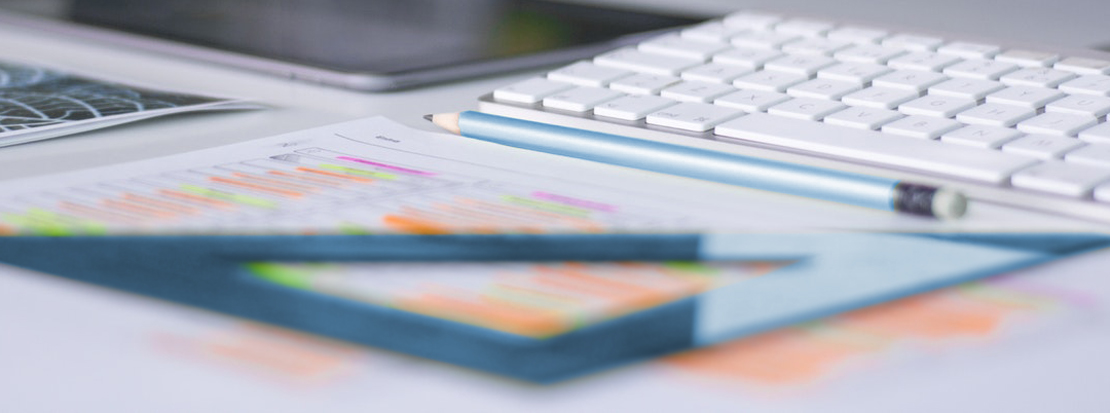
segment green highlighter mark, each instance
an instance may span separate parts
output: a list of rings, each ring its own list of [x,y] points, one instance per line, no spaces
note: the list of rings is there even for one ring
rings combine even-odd
[[[245,264],[246,268],[254,275],[265,280],[288,287],[308,290],[312,289],[310,273],[307,271],[294,269],[284,265],[261,262]]]
[[[184,184],[180,188],[185,191],[195,194],[215,199],[233,202],[256,207],[272,209],[278,207],[276,202],[260,198],[244,195],[214,190],[194,185]]]
[[[503,201],[513,204],[530,207],[536,209],[579,217],[588,217],[591,211],[583,209],[565,205],[517,196],[510,195],[506,195],[501,197]]]
[[[322,169],[335,171],[354,175],[371,177],[388,180],[396,180],[396,175],[391,174],[348,167],[332,164],[320,164],[316,166]]]
[[[356,224],[348,223],[342,223],[337,226],[338,233],[346,235],[371,235],[373,232],[364,227]]]
[[[106,233],[106,229],[102,224],[92,221],[75,218],[39,208],[28,209],[24,214],[5,214],[1,216],[4,220],[29,229],[41,235],[52,236],[67,236],[81,234],[101,234]]]
[[[718,275],[719,270],[697,262],[679,261],[674,261],[672,262],[667,262],[663,264],[665,267],[682,272],[708,276],[713,276]]]
[[[6,221],[21,227],[27,228],[39,235],[52,236],[63,236],[72,235],[69,228],[56,221],[45,220],[40,217],[35,217],[30,214],[16,215],[18,214],[5,214],[2,218]]]

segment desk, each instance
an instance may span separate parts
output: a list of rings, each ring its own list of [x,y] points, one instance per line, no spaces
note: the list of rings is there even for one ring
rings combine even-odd
[[[550,387],[530,386],[414,358],[297,335],[198,310],[5,268],[0,286],[0,411],[64,411],[94,407],[114,411],[350,411],[403,406],[415,410],[497,411],[511,409],[587,410],[760,408],[772,411],[922,411],[982,410],[1031,411],[1100,411],[1110,400],[1102,386],[1110,376],[1110,361],[1104,356],[1110,337],[1106,317],[1110,301],[1110,285],[1099,278],[1110,256],[1105,252],[1026,271],[1021,279],[1054,278],[1054,289],[1043,289],[1032,298],[1052,297],[1043,312],[1021,313],[995,325],[1006,334],[964,337],[940,343],[925,341],[901,345],[879,357],[861,357],[835,367],[831,380],[797,386],[756,386],[695,374],[697,361],[673,361],[633,366]],[[241,71],[0,27],[0,40],[7,54],[102,76],[111,76],[193,91],[243,96],[274,106],[266,111],[179,116],[0,150],[0,180],[86,168],[216,146],[380,113],[411,126],[433,130],[419,116],[474,107],[476,96],[530,74],[518,74],[387,94],[370,95],[278,79]],[[849,20],[889,21],[893,24],[1069,47],[1090,46],[1108,42],[1101,22],[1110,7],[1097,0],[1057,4],[1028,1],[1008,2],[1007,7],[1022,9],[1024,18],[991,19],[988,26],[979,25],[992,4],[966,5],[954,0],[915,3],[860,1],[876,8],[849,7],[843,3],[820,2],[808,10],[798,1],[752,1],[747,4]],[[1030,21],[1068,22],[1042,37],[1028,29]],[[707,1],[684,2],[700,12],[724,11],[731,6]],[[1006,352],[996,352],[991,343],[1004,342]],[[1065,314],[1057,319],[1038,315]]]

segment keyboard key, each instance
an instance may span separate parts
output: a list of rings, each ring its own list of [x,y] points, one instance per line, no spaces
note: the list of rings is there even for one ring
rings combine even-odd
[[[945,133],[956,129],[964,125],[950,119],[934,117],[920,116],[909,116],[885,125],[880,129],[887,133],[921,139],[933,140],[938,138]]]
[[[650,114],[645,118],[648,124],[670,127],[692,131],[701,132],[713,129],[716,125],[744,114],[742,111],[704,103],[691,103],[687,102],[668,107]]]
[[[736,78],[754,72],[750,68],[734,65],[729,65],[718,63],[710,63],[705,65],[692,68],[682,72],[681,77],[686,80],[722,83],[729,83]]]
[[[825,56],[809,55],[801,55],[789,56],[789,55],[765,63],[764,69],[769,70],[804,75],[808,78],[812,77],[821,69],[837,63],[834,59]]]
[[[1099,201],[1106,202],[1110,202],[1110,184],[1105,183],[1095,187],[1093,191],[1093,198]]]
[[[955,116],[957,120],[964,123],[990,126],[1001,127],[1011,127],[1021,121],[1032,117],[1036,115],[1036,110],[1030,108],[1018,106],[993,103],[987,103],[960,113]]]
[[[715,130],[718,135],[875,164],[920,171],[946,176],[997,184],[1006,182],[1012,172],[1036,163],[1034,159],[995,151],[944,144],[937,142],[890,135],[878,132],[861,130],[818,122],[787,120],[766,114],[754,113],[719,125]]]
[[[734,46],[739,47],[761,49],[771,49],[776,50],[780,48],[783,44],[797,40],[801,37],[798,36],[773,32],[750,32],[738,34],[730,40]]]
[[[861,129],[876,130],[886,124],[902,118],[904,115],[891,110],[860,107],[851,107],[849,108],[825,117],[823,120],[825,123]]]
[[[677,77],[664,75],[638,74],[630,77],[623,78],[612,82],[609,86],[612,89],[627,93],[636,94],[658,94],[662,89],[682,81]]]
[[[740,28],[750,30],[766,30],[772,28],[774,25],[783,20],[780,16],[772,14],[744,11],[740,11],[726,16],[723,20],[724,25],[734,28]]]
[[[1016,173],[1012,178],[1011,182],[1015,187],[1074,197],[1085,197],[1096,186],[1110,178],[1110,168],[1104,168],[1058,161],[1044,163]]]
[[[1026,50],[1013,49],[1005,51],[999,55],[995,56],[995,60],[1000,62],[1013,63],[1025,67],[1049,67],[1059,60],[1059,55],[1043,52]]]
[[[944,68],[960,62],[962,59],[955,56],[939,54],[934,52],[914,52],[891,59],[887,64],[889,67],[897,69],[928,71],[939,72]]]
[[[747,29],[739,28],[729,27],[719,22],[710,22],[683,29],[679,34],[684,38],[697,41],[718,42],[728,42],[730,38],[736,35],[747,31]]]
[[[938,53],[956,56],[967,59],[989,59],[1001,52],[1000,47],[995,45],[964,42],[954,42],[941,46],[937,50]]]
[[[930,52],[935,51],[938,47],[944,43],[943,39],[934,37],[906,34],[896,34],[885,39],[881,42],[882,46],[921,52]]]
[[[1072,94],[1080,94],[1102,96],[1110,96],[1110,76],[1100,75],[1085,75],[1062,84],[1058,87],[1061,91]]]
[[[861,86],[868,84],[874,79],[885,74],[892,72],[893,70],[887,67],[879,65],[867,63],[853,63],[849,62],[827,67],[818,71],[818,78],[828,79],[851,82],[855,83]]]
[[[1064,155],[1065,162],[1105,167],[1110,167],[1110,144],[1090,144],[1069,152]]]
[[[584,86],[604,87],[615,80],[633,75],[635,72],[599,66],[588,62],[578,62],[566,67],[555,70],[547,74],[547,79]]]
[[[701,60],[703,61],[707,60],[715,54],[725,50],[732,49],[730,45],[726,43],[707,42],[685,39],[676,35],[665,35],[639,44],[638,49],[643,52],[660,54]]]
[[[834,53],[834,57],[838,60],[845,62],[870,63],[873,64],[885,64],[891,59],[908,53],[907,51],[898,49],[884,47],[876,45],[864,44],[847,48]]]
[[[1002,83],[1013,86],[1028,86],[1048,88],[1053,88],[1064,82],[1076,77],[1073,73],[1057,70],[1045,68],[1026,68],[1004,75],[999,79]]]
[[[787,88],[795,84],[805,81],[810,78],[806,75],[772,71],[763,71],[743,76],[733,81],[733,85],[738,88],[745,89],[749,89],[773,92],[785,92]]]
[[[598,104],[624,96],[624,94],[610,89],[589,87],[577,87],[564,91],[558,92],[543,99],[543,105],[547,107],[577,112],[585,112],[591,110]]]
[[[984,99],[989,94],[1000,90],[1005,87],[1000,82],[978,79],[960,78],[962,79],[953,79],[931,86],[928,90],[929,95],[941,95],[959,97],[976,101]]]
[[[821,36],[834,28],[834,24],[826,21],[807,19],[791,19],[779,23],[774,26],[775,31],[781,33],[801,36],[812,37]]]
[[[541,101],[546,97],[559,92],[573,88],[573,85],[540,78],[533,78],[496,89],[493,93],[494,98],[498,100],[509,101],[523,103],[536,103]]]
[[[847,41],[854,43],[877,43],[890,34],[886,31],[872,28],[848,26],[845,26],[831,30],[827,33],[826,37],[833,40]]]
[[[1060,158],[1064,153],[1085,145],[1082,141],[1072,138],[1048,135],[1041,135],[1028,135],[1004,144],[1001,148],[1003,152],[1011,153],[1045,159]]]
[[[920,94],[924,92],[930,87],[949,79],[947,76],[933,72],[909,70],[900,70],[875,78],[872,82],[873,86],[889,88],[912,90]]]
[[[1083,75],[1087,75],[1110,74],[1110,61],[1097,59],[1070,57],[1055,63],[1053,67],[1058,70],[1061,70]]]
[[[685,81],[662,90],[660,94],[663,97],[684,102],[702,102],[707,103],[720,96],[734,92],[737,89],[727,84],[693,81]]]
[[[794,97],[811,98],[829,100],[838,100],[846,94],[860,90],[862,87],[857,83],[826,79],[814,79],[789,87],[786,94]]]
[[[1080,140],[1093,143],[1110,143],[1110,122],[1106,122],[1080,132],[1078,136]]]
[[[702,64],[703,60],[641,52],[634,49],[626,48],[607,53],[597,57],[593,60],[597,65],[653,74],[675,76],[684,70]]]
[[[1094,117],[1101,117],[1110,113],[1110,98],[1097,96],[1077,95],[1073,95],[1047,104],[1045,108],[1046,112],[1055,112],[1089,116]]]
[[[796,98],[768,108],[767,113],[773,115],[805,120],[818,121],[826,116],[848,107],[839,102],[807,98]]]
[[[677,101],[657,96],[647,95],[634,95],[623,97],[600,104],[594,108],[594,115],[600,116],[633,121],[645,118],[647,115],[678,103]]]
[[[1006,74],[1021,69],[1017,65],[1010,63],[999,62],[991,60],[968,60],[946,67],[943,71],[944,74],[955,77],[968,78],[987,80],[997,80],[1002,76]]]
[[[1067,96],[1063,93],[1053,89],[1025,86],[1013,86],[991,94],[986,97],[986,102],[1025,107],[1032,109],[1039,109],[1051,102]]]
[[[766,62],[785,56],[780,52],[772,50],[745,48],[736,48],[718,54],[713,57],[713,62],[722,64],[742,66],[754,70],[761,69]]]
[[[918,98],[919,94],[915,91],[880,87],[872,87],[860,91],[849,94],[843,97],[840,101],[853,106],[860,106],[881,109],[894,109],[903,103]]]
[[[1042,134],[1074,137],[1082,130],[1089,128],[1097,124],[1097,120],[1091,116],[1060,113],[1056,113],[1048,112],[1023,121],[1017,124],[1017,129],[1024,132],[1034,134]]]
[[[784,93],[754,90],[739,90],[739,91],[717,98],[713,103],[722,106],[740,109],[749,112],[761,112],[765,111],[772,106],[786,101],[791,98]]]
[[[1022,136],[1022,134],[1011,128],[1007,128],[978,125],[970,125],[943,134],[940,139],[942,142],[988,149],[996,149],[1005,143]]]
[[[822,38],[805,38],[797,41],[784,44],[781,49],[783,52],[791,54],[813,54],[830,56],[837,51],[844,49],[852,45],[850,42],[833,40]]]
[[[904,103],[898,107],[898,111],[907,115],[917,115],[948,118],[955,116],[957,113],[962,112],[975,106],[975,100],[958,97],[938,95],[929,95]]]

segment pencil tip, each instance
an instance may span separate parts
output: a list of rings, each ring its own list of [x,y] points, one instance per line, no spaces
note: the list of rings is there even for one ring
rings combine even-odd
[[[425,118],[433,123],[433,124],[442,128],[449,132],[456,134],[461,134],[458,124],[459,120],[459,113],[441,113],[439,114],[426,115]]]
[[[433,121],[433,116],[435,116],[431,114],[427,114],[423,116],[424,119],[430,122]]]

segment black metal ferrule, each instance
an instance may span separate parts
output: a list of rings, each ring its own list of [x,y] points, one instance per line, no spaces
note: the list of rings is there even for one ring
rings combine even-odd
[[[936,217],[932,208],[934,194],[937,192],[938,188],[930,186],[917,184],[912,184],[901,182],[894,187],[894,210],[916,215]]]

